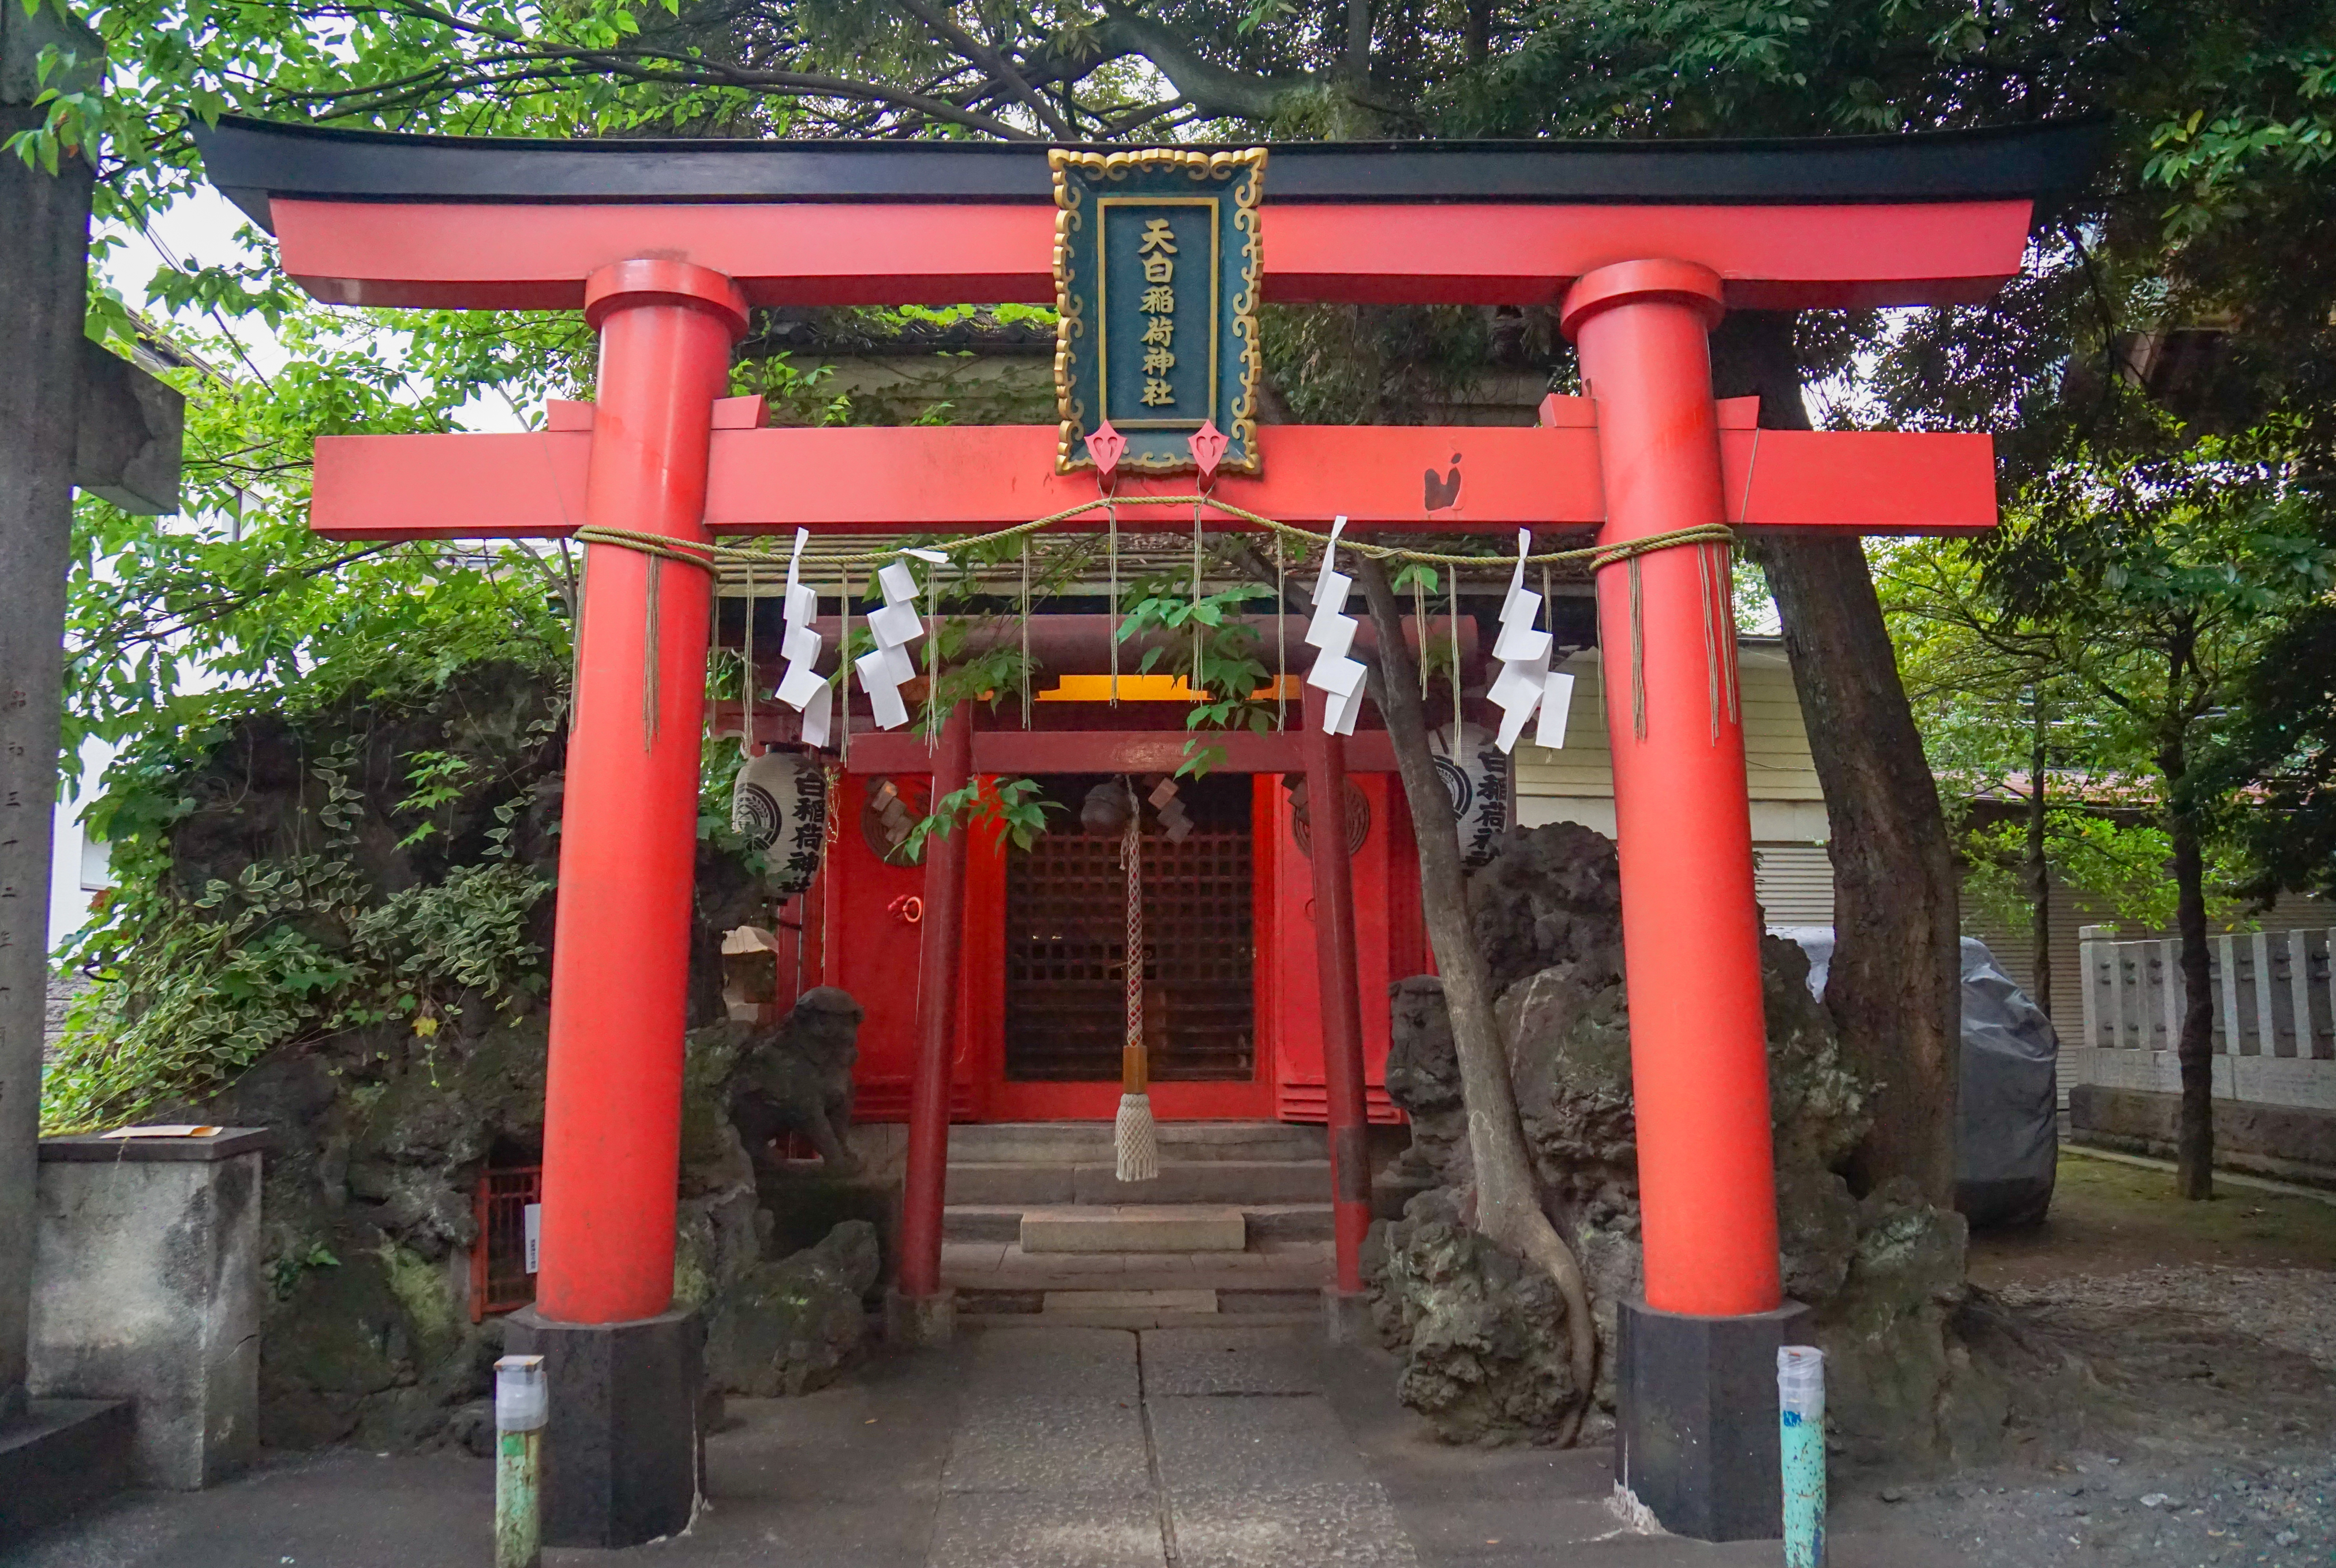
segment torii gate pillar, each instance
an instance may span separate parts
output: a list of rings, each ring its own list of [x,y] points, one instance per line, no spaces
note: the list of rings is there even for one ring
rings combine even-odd
[[[619,544],[588,541],[562,810],[545,1107],[542,1223],[536,1305],[512,1319],[508,1349],[546,1355],[550,1399],[543,1540],[550,1545],[624,1546],[681,1532],[696,1505],[703,1328],[693,1312],[672,1312],[681,1096],[711,581],[702,566]],[[599,269],[586,284],[586,317],[601,337],[584,512],[588,527],[703,544],[714,404],[725,394],[731,348],[747,324],[745,298],[727,277],[673,260],[627,260]]]
[[[1617,817],[1642,1222],[1644,1300],[1622,1303],[1618,1367],[1617,1478],[1672,1532],[1709,1540],[1776,1537],[1780,1526],[1774,1354],[1804,1309],[1781,1300],[1759,940],[1726,543],[1681,545],[1606,565],[1596,574]],[[1699,265],[1654,259],[1605,267],[1579,279],[1560,313],[1597,410],[1608,546],[1726,520],[1707,334],[1722,314],[1720,278]]]

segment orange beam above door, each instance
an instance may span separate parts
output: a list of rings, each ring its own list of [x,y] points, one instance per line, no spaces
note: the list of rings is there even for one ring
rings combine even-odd
[[[1022,775],[1094,773],[1173,774],[1183,765],[1190,743],[1218,749],[1223,755],[1211,761],[1212,773],[1260,774],[1303,772],[1299,732],[1162,731],[1028,731],[1005,729],[975,732],[974,765],[976,774]],[[857,732],[852,736],[846,765],[852,774],[930,774],[934,759],[921,727],[889,732]],[[1397,766],[1387,732],[1364,730],[1345,740],[1348,771],[1392,774]]]

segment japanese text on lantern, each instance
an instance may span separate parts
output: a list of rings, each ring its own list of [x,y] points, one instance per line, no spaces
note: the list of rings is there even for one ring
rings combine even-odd
[[[1142,336],[1143,404],[1151,407],[1173,407],[1177,400],[1170,377],[1176,363],[1173,348],[1175,299],[1173,287],[1177,245],[1168,219],[1155,217],[1148,220],[1138,243],[1138,257],[1146,287],[1139,300],[1144,326]]]

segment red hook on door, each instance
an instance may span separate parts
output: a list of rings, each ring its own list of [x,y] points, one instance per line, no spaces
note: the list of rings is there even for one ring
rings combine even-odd
[[[903,894],[891,901],[887,906],[887,911],[906,924],[914,925],[920,922],[923,913],[921,898],[914,894]]]

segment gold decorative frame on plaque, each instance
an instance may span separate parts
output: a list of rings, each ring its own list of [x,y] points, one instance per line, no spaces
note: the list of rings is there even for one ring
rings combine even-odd
[[[1262,365],[1257,314],[1263,253],[1258,213],[1267,150],[1260,147],[1233,151],[1158,148],[1102,152],[1066,148],[1048,150],[1056,213],[1053,266],[1058,317],[1055,374],[1059,419],[1056,471],[1064,474],[1095,465],[1084,450],[1089,413],[1074,383],[1073,346],[1089,331],[1077,286],[1076,249],[1087,226],[1086,185],[1090,181],[1122,181],[1134,172],[1182,171],[1196,182],[1226,180],[1242,267],[1227,314],[1237,353],[1237,370],[1223,431],[1231,443],[1218,472],[1259,472],[1255,385]],[[1122,456],[1119,468],[1140,472],[1182,472],[1197,467],[1192,458],[1130,452]]]

